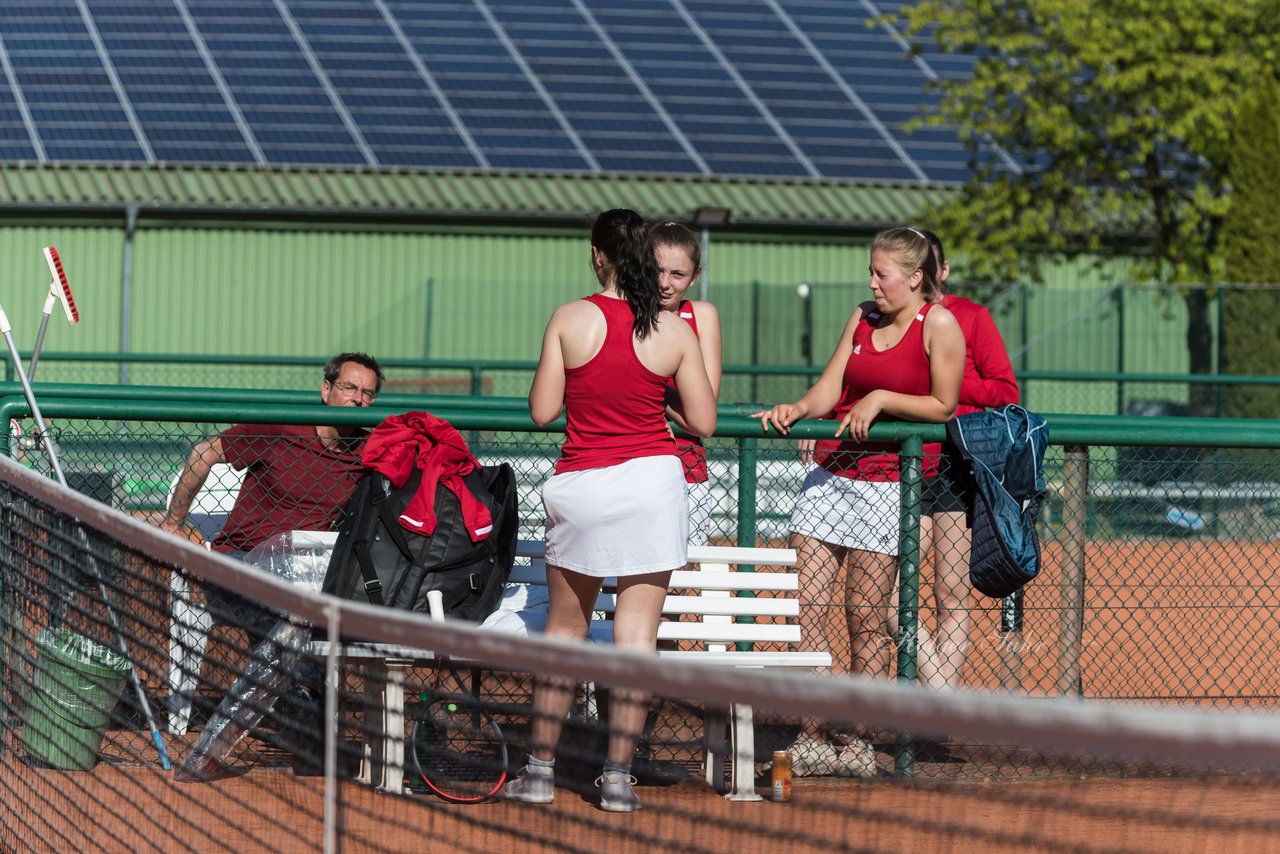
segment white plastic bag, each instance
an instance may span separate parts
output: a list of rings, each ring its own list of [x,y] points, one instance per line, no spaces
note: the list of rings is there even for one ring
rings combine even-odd
[[[262,570],[313,592],[320,592],[326,573],[337,534],[332,532],[294,530],[276,535],[268,539],[245,554],[244,561]]]

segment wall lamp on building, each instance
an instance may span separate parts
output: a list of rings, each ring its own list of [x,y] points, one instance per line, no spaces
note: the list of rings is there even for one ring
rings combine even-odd
[[[727,226],[731,220],[731,209],[723,207],[704,206],[694,210],[692,216],[693,225],[701,229],[702,257],[702,271],[699,287],[699,299],[707,300],[709,259],[709,237],[711,228]]]

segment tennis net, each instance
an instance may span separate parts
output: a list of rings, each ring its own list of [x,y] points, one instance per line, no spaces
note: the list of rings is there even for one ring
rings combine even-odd
[[[937,692],[895,682],[700,665],[539,638],[518,638],[324,597],[176,538],[69,490],[8,460],[0,459],[3,735],[0,757],[0,847],[15,850],[404,851],[420,845],[470,851],[736,851],[784,844],[789,850],[838,851],[1020,850],[1107,851],[1259,850],[1280,841],[1280,819],[1273,818],[1280,722],[1274,715],[965,691]],[[559,748],[555,803],[534,807],[485,797],[493,774],[518,770],[528,749],[532,684],[537,676],[564,676],[581,686]],[[810,716],[871,740],[879,769],[874,777],[805,777],[794,780],[789,802],[770,802],[768,762]],[[608,736],[607,692],[635,689],[653,695],[634,767],[643,810],[620,816],[596,810],[595,784]],[[735,704],[753,708],[759,804],[727,800],[704,779],[705,723]],[[431,780],[444,742],[483,719],[497,724],[507,756],[482,755],[480,774]],[[224,623],[206,595],[219,587],[272,608],[277,622],[257,644],[243,629]],[[308,666],[326,676],[333,690],[317,704],[289,695]],[[321,636],[378,644],[385,655],[365,659],[308,643]],[[401,768],[377,767],[387,737],[405,743]],[[441,655],[453,660],[459,682],[438,688]],[[403,690],[406,721],[386,716],[386,704]],[[462,708],[460,730],[446,730],[439,718]],[[913,764],[901,759],[908,738],[920,746]],[[965,773],[932,774],[934,765],[963,765]],[[989,768],[1003,762],[1019,773],[992,775]],[[445,712],[430,710],[443,689]]]

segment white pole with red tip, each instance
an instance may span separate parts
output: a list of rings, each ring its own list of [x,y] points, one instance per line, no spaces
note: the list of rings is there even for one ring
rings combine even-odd
[[[42,251],[51,275],[49,291],[43,307],[42,316],[28,371],[30,380],[34,378],[40,353],[50,317],[56,304],[61,302],[68,323],[73,326],[79,323],[79,313],[67,277],[56,248],[52,246],[45,246]]]
[[[170,770],[171,764],[166,748],[138,675],[111,598],[84,529],[77,523],[76,528],[88,564],[97,583],[111,625],[115,632],[119,649],[126,660],[130,662],[130,674],[140,707],[146,718],[164,770]],[[38,446],[43,446],[57,480],[63,487],[67,487],[67,482],[57,454],[56,445],[43,429],[44,421],[18,350],[13,340],[11,325],[5,312],[0,305],[0,333],[4,338],[21,384],[35,424],[35,439]]]

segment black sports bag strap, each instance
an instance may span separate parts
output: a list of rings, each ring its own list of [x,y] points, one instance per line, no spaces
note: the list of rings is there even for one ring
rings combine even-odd
[[[408,562],[415,562],[408,543],[399,527],[398,522],[390,511],[388,503],[391,488],[389,479],[384,475],[379,474],[375,487],[371,490],[374,494],[370,502],[376,510],[377,516],[393,542]],[[353,548],[364,579],[364,590],[369,601],[376,605],[386,605],[382,593],[382,585],[373,563],[368,539],[377,525],[376,521],[363,530],[364,537],[353,543]]]
[[[427,556],[428,550],[423,548],[416,557],[407,538],[390,506],[390,482],[383,474],[382,488],[372,501],[382,525],[390,539],[411,567],[419,567],[421,560]],[[382,584],[376,573],[366,541],[359,544],[363,549],[357,548],[357,554],[365,581],[365,590],[370,602],[379,605],[385,604],[382,594]]]
[[[408,540],[400,526],[398,518],[392,513],[386,501],[377,501],[375,505],[382,523],[390,538],[406,560],[416,565],[416,560]]]
[[[364,590],[370,603],[381,606],[385,604],[382,594],[382,586],[372,562],[367,540],[363,540],[353,544],[352,550],[355,554],[364,580]]]

